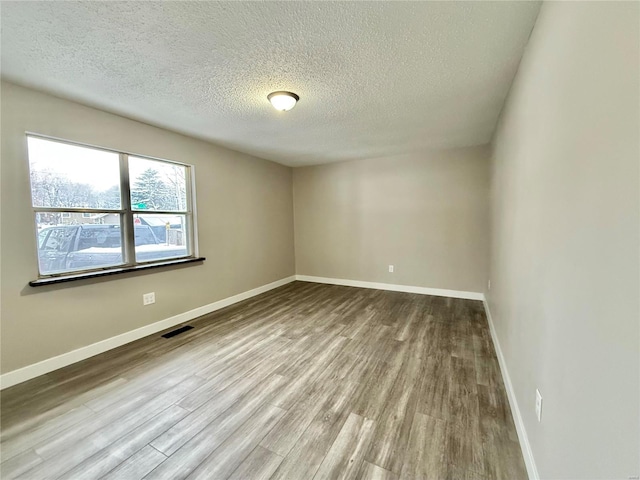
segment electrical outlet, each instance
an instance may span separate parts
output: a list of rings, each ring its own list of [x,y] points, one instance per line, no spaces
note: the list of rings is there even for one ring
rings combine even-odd
[[[389,265],[388,268],[389,273],[393,273],[394,271],[394,265]]]
[[[155,302],[155,292],[150,292],[152,293],[143,294],[143,305],[147,305],[154,304]]]
[[[536,414],[538,421],[541,422],[542,399],[542,397],[538,389],[536,389],[536,400],[535,404]]]

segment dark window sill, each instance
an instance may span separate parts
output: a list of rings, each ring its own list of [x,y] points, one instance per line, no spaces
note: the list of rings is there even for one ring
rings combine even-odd
[[[129,273],[132,272],[137,272],[160,268],[199,262],[205,261],[206,257],[198,257],[194,258],[188,258],[150,264],[140,265],[130,267],[116,268],[107,270],[84,273],[63,275],[54,277],[50,277],[34,280],[29,282],[29,286],[34,287],[44,286],[75,281]]]

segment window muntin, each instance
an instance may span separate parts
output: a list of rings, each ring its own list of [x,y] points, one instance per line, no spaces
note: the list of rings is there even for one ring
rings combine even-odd
[[[39,276],[44,277],[161,262],[194,256],[191,167],[187,165],[104,150],[36,136],[28,135],[29,159],[32,199],[36,223]]]

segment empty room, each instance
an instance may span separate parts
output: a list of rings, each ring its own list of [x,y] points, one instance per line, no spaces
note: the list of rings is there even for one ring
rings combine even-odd
[[[0,208],[0,479],[407,480],[640,479],[640,2],[466,1],[0,1]]]

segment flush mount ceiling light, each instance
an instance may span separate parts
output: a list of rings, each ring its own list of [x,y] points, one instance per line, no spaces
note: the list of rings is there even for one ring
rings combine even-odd
[[[275,109],[282,111],[286,111],[291,110],[295,106],[297,101],[299,101],[299,96],[294,93],[286,91],[277,91],[269,94],[267,97]]]

